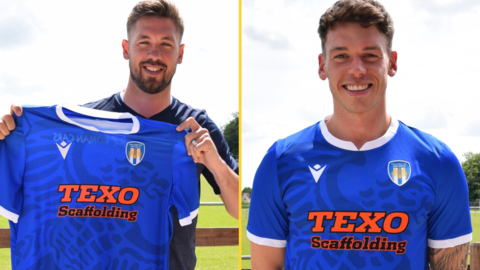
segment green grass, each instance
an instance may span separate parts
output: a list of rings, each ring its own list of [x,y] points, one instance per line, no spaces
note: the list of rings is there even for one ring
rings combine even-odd
[[[0,249],[0,270],[4,270],[11,269],[11,264],[10,249]]]
[[[472,224],[473,231],[472,242],[480,242],[480,212],[471,212],[471,216]]]
[[[242,209],[242,222],[241,227],[242,225],[241,231],[242,243],[242,247],[241,252],[242,250],[242,255],[250,255],[250,243],[246,235],[246,228],[248,220],[248,213],[249,209]],[[251,261],[249,260],[242,260],[242,269],[251,269]]]
[[[197,261],[196,269],[201,270],[217,269],[221,270],[239,269],[239,246],[228,246],[224,247],[196,247]],[[224,206],[201,206],[199,211],[197,227],[199,228],[204,227],[238,227],[239,222],[227,213]],[[212,189],[206,180],[202,176],[201,189],[201,202],[222,202],[219,196],[214,194]]]
[[[9,228],[9,223],[7,219],[2,216],[0,216],[0,228]]]
[[[239,261],[239,246],[227,246],[225,247],[196,247],[197,259],[197,264],[196,269],[200,270],[213,269],[220,269],[224,270],[239,269],[238,265]],[[224,206],[201,206],[199,212],[197,227],[238,227],[238,221],[230,216],[226,211]],[[212,189],[206,180],[202,178],[201,202],[222,202],[219,196],[215,195]],[[7,269],[11,269],[10,249],[0,249],[0,270]],[[9,228],[8,220],[0,216],[0,228]]]

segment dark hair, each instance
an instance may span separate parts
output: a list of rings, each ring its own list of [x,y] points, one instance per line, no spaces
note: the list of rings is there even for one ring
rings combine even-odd
[[[366,28],[374,24],[385,37],[387,41],[387,47],[389,51],[391,51],[394,32],[393,21],[383,5],[374,0],[339,0],[321,16],[319,24],[318,32],[320,36],[322,44],[322,51],[325,52],[326,37],[329,30],[334,29],[335,25],[340,22],[350,22],[359,23],[362,27]]]
[[[142,1],[137,4],[132,10],[128,18],[127,23],[127,31],[128,37],[131,29],[138,19],[145,16],[155,17],[162,18],[169,18],[175,23],[176,29],[180,35],[180,42],[183,35],[184,30],[183,19],[180,17],[179,12],[175,5],[165,0],[150,0],[148,1]]]

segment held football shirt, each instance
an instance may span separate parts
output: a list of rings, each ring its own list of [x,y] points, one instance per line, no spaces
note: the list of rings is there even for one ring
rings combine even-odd
[[[15,117],[17,128],[5,140],[0,142],[0,213],[10,220],[12,265],[13,269],[168,269],[169,243],[172,233],[172,207],[176,207],[181,225],[188,225],[197,214],[199,202],[195,163],[187,154],[184,139],[185,132],[177,132],[174,125],[138,118],[126,113],[120,114],[67,105],[50,107],[25,107],[21,117]]]
[[[384,136],[366,144],[359,150],[350,142],[342,141],[332,136],[323,121],[282,140],[277,141],[268,151],[258,169],[254,180],[247,234],[250,240],[257,244],[286,249],[285,269],[428,269],[427,247],[446,248],[469,242],[472,238],[467,185],[463,171],[456,157],[447,146],[433,137],[408,126],[392,118],[390,128]]]

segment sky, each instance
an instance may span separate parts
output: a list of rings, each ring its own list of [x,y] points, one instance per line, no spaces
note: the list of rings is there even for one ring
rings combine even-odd
[[[26,0],[0,0],[0,116],[9,112],[11,103],[22,105],[52,105],[65,102],[81,104],[102,99],[122,90],[126,87],[129,75],[128,61],[123,59],[121,43],[126,37],[126,23],[128,15],[138,1],[91,0],[75,1],[44,0],[40,1]],[[231,118],[231,113],[239,111],[239,21],[238,2],[217,0],[173,0],[184,20],[185,30],[182,42],[185,44],[183,63],[177,66],[177,70],[172,82],[172,95],[185,103],[197,108],[204,109],[218,126],[226,124]]]
[[[478,51],[480,40],[480,2],[476,0],[380,0],[393,18],[395,29],[393,48],[398,54],[398,70],[396,75],[388,80],[387,93],[387,110],[393,117],[434,136],[448,145],[460,161],[464,161],[463,154],[469,152],[480,153],[480,118],[479,113],[480,95],[476,80],[480,73],[480,55]],[[333,101],[327,82],[318,78],[318,56],[321,52],[321,43],[317,33],[319,18],[336,1],[328,0],[242,0],[242,179],[242,187],[251,187],[255,172],[269,147],[277,140],[283,138],[314,124],[333,112]]]

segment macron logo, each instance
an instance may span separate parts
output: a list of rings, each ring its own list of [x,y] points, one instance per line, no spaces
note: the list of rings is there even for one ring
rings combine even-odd
[[[63,158],[64,159],[65,159],[71,145],[71,143],[67,145],[67,144],[64,140],[63,142],[59,144],[61,145],[57,144],[56,144]]]
[[[318,164],[312,168],[309,166],[308,166],[316,183],[317,183],[321,175],[327,166],[326,164],[323,168]]]

